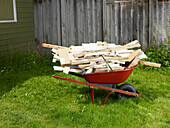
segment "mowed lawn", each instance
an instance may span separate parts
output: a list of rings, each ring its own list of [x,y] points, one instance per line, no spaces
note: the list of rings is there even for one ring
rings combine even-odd
[[[120,100],[116,99],[115,93],[111,93],[104,106],[100,107],[100,105],[109,91],[104,91],[104,93],[101,97],[95,98],[95,105],[92,104],[91,99],[88,92],[89,90],[88,86],[82,85],[61,80],[52,77],[52,75],[56,75],[84,81],[84,79],[54,71],[52,68],[53,64],[50,57],[45,57],[39,58],[34,55],[24,57],[18,57],[17,59],[8,61],[1,60],[0,75],[0,127],[3,128],[42,128],[81,128],[85,127],[98,128],[166,128],[170,127],[170,69],[158,70],[149,70],[139,67],[135,69],[125,83],[130,83],[137,89],[141,96],[133,99],[126,99]],[[95,96],[99,95],[102,90],[95,88]]]

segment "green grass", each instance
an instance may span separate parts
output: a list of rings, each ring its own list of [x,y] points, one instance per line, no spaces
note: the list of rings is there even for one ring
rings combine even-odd
[[[169,98],[170,84],[170,69],[158,70],[149,70],[139,67],[134,70],[126,82],[132,84],[140,92],[140,97],[133,99],[127,99],[119,100],[115,98],[115,93],[112,93],[107,100],[104,106],[99,106],[102,102],[107,94],[107,91],[104,92],[103,96],[99,98],[95,98],[95,105],[92,105],[88,90],[88,86],[72,83],[66,81],[53,78],[52,75],[57,75],[79,80],[84,80],[75,76],[68,75],[58,72],[53,71],[52,66],[54,65],[51,61],[51,57],[44,57],[40,58],[33,55],[24,56],[20,55],[12,59],[5,60],[1,58],[0,75],[0,127],[5,128],[9,127],[16,128],[28,128],[32,127],[37,128],[67,128],[74,127],[78,128],[82,127],[103,128],[142,128],[166,128],[170,127],[170,112],[169,108],[170,104]],[[100,89],[95,89],[95,95],[99,95],[101,91]]]

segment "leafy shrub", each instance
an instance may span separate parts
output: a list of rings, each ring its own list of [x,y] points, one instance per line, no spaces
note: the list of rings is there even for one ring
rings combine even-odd
[[[165,41],[161,42],[159,47],[155,44],[157,43],[151,43],[151,44],[150,48],[146,51],[146,55],[148,56],[147,61],[159,63],[163,66],[161,67],[170,67],[170,48],[169,50],[170,46],[170,39],[167,41]]]

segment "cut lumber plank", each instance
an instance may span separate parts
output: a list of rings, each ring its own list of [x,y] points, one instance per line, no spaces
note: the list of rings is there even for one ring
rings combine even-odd
[[[147,58],[147,56],[145,55],[143,51],[141,51],[137,56],[137,58],[142,59]]]
[[[65,67],[55,66],[53,66],[53,69],[57,71],[63,71]],[[69,69],[69,72],[82,72],[82,70],[78,69]]]
[[[140,60],[140,59],[136,57],[128,64],[127,68],[131,68],[137,65]]]
[[[125,46],[131,46],[137,44],[138,44],[138,40],[135,40],[129,43],[124,45]]]
[[[71,48],[67,48],[65,49],[59,49],[58,51],[60,59],[61,66],[71,65],[69,64],[71,64],[70,59],[68,53],[69,55],[70,49]]]
[[[96,63],[95,62],[91,62],[90,64],[78,65],[78,67],[82,69],[96,65]]]
[[[58,49],[66,49],[67,47],[55,45],[43,43],[42,46],[43,47],[51,48]]]
[[[136,50],[128,56],[128,59],[122,59],[118,61],[120,61],[127,62],[125,61],[130,62],[131,61],[140,53],[141,49],[137,49],[139,50]]]
[[[59,60],[54,58],[53,58],[52,62],[54,63]]]
[[[104,42],[100,41],[95,42],[97,43],[97,46],[102,46],[104,44],[102,43]]]
[[[80,52],[78,53],[83,52],[85,51],[85,50],[83,46],[70,46],[71,52],[73,53]]]
[[[151,62],[143,61],[139,61],[139,64],[143,64],[144,65],[156,67],[160,68],[161,66],[161,64]]]
[[[58,50],[53,48],[51,51],[56,54],[58,54]]]
[[[111,44],[107,44],[107,48],[109,49],[110,48],[117,47],[119,45]]]
[[[105,41],[106,42],[98,41],[96,42],[97,46],[106,46],[107,48],[107,42]]]
[[[67,74],[69,73],[70,69],[70,67],[64,67],[64,68],[63,72]]]
[[[85,59],[76,59],[78,60],[74,59],[76,60],[71,60],[71,65],[76,65],[83,64],[87,64],[91,62],[94,62],[103,61],[103,58],[101,57],[97,57],[99,58]],[[125,59],[129,59],[126,57],[106,57],[104,58],[108,61],[112,60],[110,61],[114,60]]]
[[[131,53],[135,51],[133,50],[120,50],[116,51],[116,53],[120,54],[123,53],[121,54],[126,53]]]
[[[57,71],[63,71],[65,69],[63,67],[57,66],[53,66],[53,69]]]
[[[105,54],[103,55],[109,55],[111,53],[109,52],[99,52],[95,53],[85,54],[84,58],[87,58],[93,56],[97,56]]]
[[[98,47],[96,43],[90,43],[86,44],[88,43],[83,43],[82,45],[86,51],[96,51],[104,49],[103,47],[99,46]]]
[[[53,57],[54,58],[60,60],[60,57],[58,55],[54,54]]]
[[[108,72],[108,68],[97,68],[93,71],[96,72]],[[112,67],[113,71],[120,70],[124,70],[126,68],[124,67]]]
[[[86,72],[87,73],[92,73],[93,72],[93,68],[89,68]]]

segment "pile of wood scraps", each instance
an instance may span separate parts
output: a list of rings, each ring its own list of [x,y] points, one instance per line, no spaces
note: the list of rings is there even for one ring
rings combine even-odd
[[[107,72],[117,70],[125,70],[131,68],[135,66],[139,63],[139,64],[143,64],[151,66],[160,67],[160,64],[153,63],[149,62],[139,61],[142,59],[147,57],[144,53],[139,47],[141,46],[137,40],[136,40],[124,45],[120,45],[110,44],[106,42],[97,41],[96,43],[82,43],[82,46],[74,46],[66,47],[48,44],[42,44],[43,47],[52,48],[53,56],[53,62],[60,61],[61,65],[62,66],[53,66],[54,70],[61,71],[65,73],[74,72],[88,73],[97,72]]]

